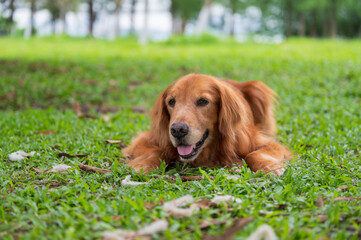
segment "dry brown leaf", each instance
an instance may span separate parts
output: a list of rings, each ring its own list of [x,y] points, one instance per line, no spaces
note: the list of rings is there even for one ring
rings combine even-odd
[[[47,131],[39,131],[35,133],[38,134],[42,134],[46,135],[55,133],[55,131],[53,130],[49,130]]]
[[[114,144],[119,144],[120,148],[123,149],[121,148],[125,148],[128,146],[121,140],[106,140],[107,143]]]
[[[73,158],[77,158],[75,157],[80,158],[86,158],[90,157],[90,156],[82,154],[71,155],[67,153],[61,152],[63,153],[58,153],[58,157],[62,157]]]
[[[59,150],[62,148],[58,145],[53,145],[55,146],[50,146],[51,149],[55,150],[55,149]]]
[[[338,187],[335,189],[337,190],[343,191],[349,188],[348,187],[347,185],[343,185]]]
[[[229,227],[224,230],[224,234],[217,236],[208,235],[208,234],[204,236],[203,240],[232,240],[237,233],[243,228],[255,219],[254,217],[250,217],[246,218],[242,218],[236,219],[235,220],[232,226]]]
[[[286,204],[278,204],[276,205],[275,206],[275,207],[282,210],[286,209],[288,205]]]
[[[315,216],[315,218],[320,220],[321,224],[322,223],[326,222],[328,218],[327,217],[326,215],[319,215]]]
[[[209,199],[203,199],[191,205],[194,205],[201,208],[205,209],[211,207],[217,206],[218,205],[214,203]]]
[[[101,173],[103,174],[107,173],[112,172],[111,170],[107,169],[103,169],[87,165],[82,164],[78,164],[78,167],[82,170],[88,171]]]
[[[12,90],[12,91],[3,95],[0,95],[0,100],[2,100],[13,99],[15,96],[15,89]]]
[[[143,114],[147,113],[147,109],[143,107],[131,107],[131,111],[136,112]]]
[[[200,229],[202,230],[207,228],[211,226],[214,226],[224,224],[228,222],[230,220],[224,220],[213,219],[209,220],[204,220],[199,226]]]
[[[120,219],[124,218],[124,216],[117,215],[115,216],[111,216],[111,219],[117,221],[122,220]]]
[[[98,84],[97,83],[95,80],[88,79],[85,79],[83,82],[84,85],[94,86]]]
[[[50,171],[46,171],[33,167],[34,170],[39,173],[49,173],[52,171],[48,170]]]
[[[361,200],[361,197],[337,197],[333,199],[335,202],[344,201],[354,201]]]
[[[77,101],[73,101],[73,108],[77,116],[77,117],[82,118],[95,118],[95,116],[90,115],[86,112],[83,111],[81,107],[78,103]]]
[[[319,207],[323,207],[324,206],[323,197],[322,196],[318,196],[317,199],[317,206]]]

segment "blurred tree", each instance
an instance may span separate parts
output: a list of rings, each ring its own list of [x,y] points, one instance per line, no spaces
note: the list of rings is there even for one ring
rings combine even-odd
[[[89,36],[93,36],[94,26],[94,24],[98,16],[98,12],[105,6],[103,5],[107,3],[106,2],[105,0],[82,0],[85,1],[88,6],[88,34]]]
[[[114,34],[115,37],[118,37],[119,36],[120,28],[120,23],[119,25],[120,17],[120,12],[122,4],[122,0],[111,0],[114,2],[115,6],[114,12],[115,16]]]
[[[13,32],[14,26],[14,14],[16,9],[15,0],[0,0],[0,5],[1,3],[3,12],[7,11],[9,13],[7,17],[2,20],[4,20],[3,23],[4,23],[3,30],[6,34],[10,34],[8,33]]]
[[[134,35],[135,33],[135,19],[136,5],[138,0],[131,0],[130,5],[131,3],[130,14],[130,35]]]
[[[46,0],[44,7],[44,8],[48,10],[51,16],[52,35],[56,33],[56,23],[57,21],[60,17],[60,9],[58,3],[58,1],[54,0]]]
[[[80,2],[79,0],[42,0],[46,2],[44,2],[43,8],[47,9],[51,15],[52,31],[54,35],[56,32],[56,24],[57,20],[60,20],[60,33],[62,34],[66,32],[66,25],[67,27],[66,20],[66,16],[69,11],[76,11],[78,6]]]
[[[219,0],[217,1],[224,5],[227,9],[229,9],[231,14],[230,21],[230,36],[233,37],[235,33],[235,17],[236,13],[240,13],[248,6],[250,6],[251,1],[243,0]]]
[[[207,28],[210,15],[211,4],[212,5],[214,1],[215,0],[204,0],[203,3],[203,5],[200,12],[197,20],[196,29],[196,34],[199,35],[205,32]]]
[[[187,24],[190,20],[195,19],[198,15],[201,9],[203,2],[203,0],[171,0],[170,9],[170,10],[172,17],[172,24],[173,30],[172,32],[176,34],[184,34],[185,28]],[[177,19],[180,19],[180,28],[178,28]]]
[[[29,0],[30,2],[30,36],[36,35],[35,34],[35,14],[37,9],[36,4],[37,3],[36,0]]]
[[[143,26],[142,30],[140,34],[139,42],[144,45],[145,44],[148,42],[148,27],[149,9],[149,2],[148,0],[144,0],[144,19]]]

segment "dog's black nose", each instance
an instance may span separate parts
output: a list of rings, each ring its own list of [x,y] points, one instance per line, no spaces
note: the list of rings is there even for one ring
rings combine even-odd
[[[172,124],[170,129],[172,136],[174,136],[176,138],[181,138],[187,135],[189,131],[189,129],[188,125],[182,122],[177,122],[179,123],[174,123]]]

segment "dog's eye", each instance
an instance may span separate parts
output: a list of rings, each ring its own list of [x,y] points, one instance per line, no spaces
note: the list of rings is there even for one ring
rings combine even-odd
[[[177,101],[173,98],[169,100],[168,103],[170,107],[174,107],[174,106],[176,102]]]
[[[196,105],[199,106],[204,106],[208,104],[209,103],[206,99],[202,98],[201,98],[197,100]]]

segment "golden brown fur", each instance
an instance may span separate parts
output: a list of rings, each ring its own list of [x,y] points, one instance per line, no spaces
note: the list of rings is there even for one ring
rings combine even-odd
[[[129,159],[127,165],[138,171],[142,168],[144,172],[156,169],[160,164],[160,159],[164,160],[167,164],[180,160],[196,166],[214,167],[221,166],[228,167],[234,164],[241,166],[244,159],[249,168],[254,171],[272,172],[277,175],[281,175],[284,171],[283,162],[289,159],[292,155],[287,149],[275,141],[276,126],[273,114],[273,105],[275,93],[263,83],[258,81],[239,82],[218,79],[211,76],[196,74],[191,74],[183,77],[172,84],[160,94],[155,103],[151,113],[152,125],[150,130],[139,135],[125,151],[124,155]],[[184,159],[177,150],[177,145],[194,145],[205,137],[205,132],[210,132],[201,147],[196,151],[197,155],[192,159]],[[170,132],[171,124],[180,122],[189,125],[189,133],[181,140],[174,138]],[[207,100],[207,105],[199,106],[197,102],[201,98]],[[169,105],[172,99],[176,102],[174,106]]]

